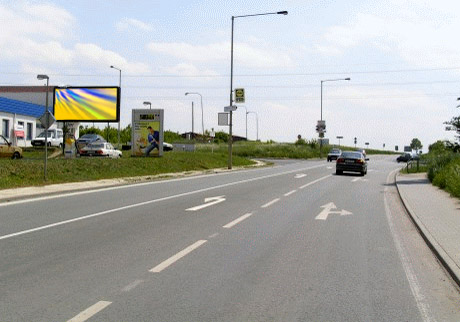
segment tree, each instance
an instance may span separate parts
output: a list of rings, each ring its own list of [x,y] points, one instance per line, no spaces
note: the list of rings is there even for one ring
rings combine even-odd
[[[423,146],[418,138],[413,138],[410,145],[411,148],[416,150],[417,154],[419,149],[422,149]]]
[[[449,121],[443,123],[447,125],[445,129],[448,131],[454,131],[458,133],[457,138],[460,139],[460,116],[455,116],[457,117],[454,117]]]

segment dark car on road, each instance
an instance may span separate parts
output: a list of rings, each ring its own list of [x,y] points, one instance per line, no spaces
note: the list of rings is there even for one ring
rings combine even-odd
[[[344,151],[337,160],[336,165],[336,174],[338,175],[343,174],[344,171],[353,172],[359,172],[363,177],[367,172],[367,162],[369,159],[364,156],[361,152],[351,151]]]
[[[412,160],[412,155],[409,153],[405,153],[397,157],[396,161],[399,163],[400,162],[407,162]]]
[[[329,162],[333,160],[337,160],[337,158],[341,155],[342,151],[340,149],[334,148],[329,152],[329,153],[327,157],[327,161]]]

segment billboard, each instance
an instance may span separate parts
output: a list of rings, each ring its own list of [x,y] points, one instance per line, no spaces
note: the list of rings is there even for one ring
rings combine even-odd
[[[163,109],[133,109],[132,112],[132,156],[163,156]]]
[[[57,121],[82,122],[119,122],[120,97],[120,87],[56,87],[54,90],[54,115]]]

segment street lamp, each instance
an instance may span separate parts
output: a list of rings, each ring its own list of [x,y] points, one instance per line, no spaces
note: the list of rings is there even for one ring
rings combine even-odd
[[[186,95],[192,94],[199,95],[200,97],[201,106],[202,118],[202,131],[203,139],[205,134],[204,129],[204,123],[203,104],[202,95],[200,93],[194,92],[186,92],[185,95],[188,96]]]
[[[118,124],[118,133],[117,137],[118,141],[118,149],[120,146],[120,131],[121,113],[121,98],[120,101],[120,112]],[[119,71],[119,82],[120,94],[121,92],[121,69],[118,68],[112,65],[111,64],[110,68],[115,69]]]
[[[258,116],[257,112],[251,111],[247,112],[247,114],[248,114],[252,113],[256,115],[256,134],[257,132],[256,141],[260,140],[259,139],[258,134],[259,125],[258,127]]]
[[[228,156],[228,169],[232,169],[232,145],[233,141],[232,134],[232,122],[233,90],[233,52],[234,26],[234,22],[235,18],[240,18],[257,16],[270,15],[279,14],[283,15],[287,15],[289,13],[286,11],[280,11],[278,12],[264,13],[260,14],[256,14],[236,16],[232,16],[231,41],[231,62],[230,85],[230,98],[229,96],[230,105],[229,103],[230,109],[229,132]]]
[[[36,76],[38,80],[45,80],[45,78],[47,82],[46,87],[46,98],[45,113],[45,117],[47,123],[49,119],[47,114],[49,113],[48,109],[48,105],[49,85],[49,76],[42,74],[40,74]],[[48,134],[48,124],[45,124],[45,148],[44,169],[44,179],[46,182],[47,178],[47,148],[48,144],[47,140]]]
[[[323,99],[323,83],[325,82],[342,81],[350,81],[351,78],[341,78],[339,79],[331,79],[321,80],[321,116],[320,120],[323,121],[322,113]],[[320,140],[320,158],[322,158],[322,140]]]
[[[146,101],[142,103],[144,104],[142,105],[146,105],[144,106],[149,105],[150,107],[151,110],[151,102],[147,101]]]

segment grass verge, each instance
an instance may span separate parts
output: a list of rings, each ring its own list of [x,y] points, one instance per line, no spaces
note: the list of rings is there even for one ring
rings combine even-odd
[[[223,168],[227,166],[227,153],[213,153],[197,152],[193,153],[185,152],[166,153],[160,158],[140,158],[124,157],[120,159],[90,158],[65,159],[63,158],[49,159],[47,163],[47,184],[73,182],[114,178],[129,177],[198,170],[204,170],[216,168]],[[0,189],[30,186],[39,186],[45,183],[43,179],[44,165],[43,160],[33,159],[22,159],[18,160],[2,159],[0,163]],[[233,166],[245,166],[253,164],[253,161],[237,156],[233,156]]]

